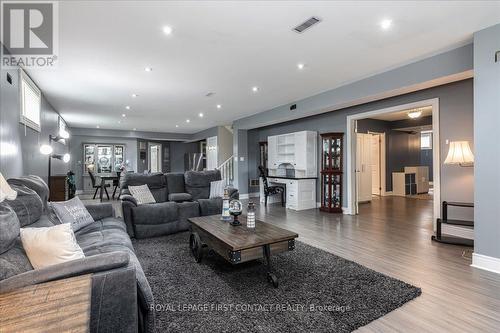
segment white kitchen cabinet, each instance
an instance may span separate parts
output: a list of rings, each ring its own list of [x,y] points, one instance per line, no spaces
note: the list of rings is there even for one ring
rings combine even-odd
[[[316,179],[295,179],[275,177],[268,177],[269,186],[277,185],[285,187],[286,201],[286,208],[297,210],[311,209],[316,208]],[[281,195],[276,195],[268,197],[268,204],[275,203],[279,203],[281,199]],[[261,180],[260,201],[264,203],[263,186],[262,181]]]
[[[270,176],[278,176],[277,169],[282,164],[291,164],[295,170],[295,178],[317,177],[317,132],[311,131],[300,131],[286,134],[268,137],[268,167]]]

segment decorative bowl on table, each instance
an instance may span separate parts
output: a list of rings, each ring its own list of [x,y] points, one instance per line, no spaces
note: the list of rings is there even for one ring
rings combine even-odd
[[[241,215],[243,206],[240,200],[232,200],[230,203],[229,208],[229,212],[233,217],[233,221],[229,223],[231,223],[231,225],[236,226],[241,225],[240,221],[238,220],[238,216]]]

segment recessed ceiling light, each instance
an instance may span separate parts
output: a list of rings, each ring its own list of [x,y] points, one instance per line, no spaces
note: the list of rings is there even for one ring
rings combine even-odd
[[[145,71],[147,72],[151,72],[152,70],[152,68],[150,67],[145,67]]]
[[[131,108],[131,107],[127,105],[127,106],[124,107],[128,110],[132,109]]]
[[[122,117],[125,118],[126,116],[126,114],[122,114]]]
[[[98,125],[95,127],[99,129],[101,127]]]
[[[200,118],[203,118],[204,114],[200,112],[199,115]]]
[[[138,94],[133,93],[131,96],[133,97],[131,98],[135,98],[138,97]]]
[[[304,69],[305,65],[306,64],[301,63],[298,63],[297,66],[298,69],[300,70]]]
[[[170,35],[173,31],[172,27],[168,26],[164,26],[163,28],[163,32],[167,35]]]
[[[119,119],[118,124],[121,124],[121,120],[120,121]]]
[[[180,126],[176,124],[175,127],[178,128]]]
[[[133,127],[133,131],[136,131],[138,129],[134,128]]]
[[[390,19],[385,19],[380,22],[380,27],[384,30],[389,30],[387,29],[391,28],[392,24],[392,20]]]
[[[186,119],[186,123],[190,123],[190,119]]]
[[[216,105],[217,109],[221,109],[222,106],[219,104]]]
[[[252,91],[254,92],[258,92],[259,88],[257,86],[253,86],[255,87],[252,87]]]

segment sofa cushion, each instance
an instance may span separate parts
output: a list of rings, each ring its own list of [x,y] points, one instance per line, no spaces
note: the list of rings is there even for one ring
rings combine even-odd
[[[43,204],[41,199],[37,193],[33,190],[23,185],[15,185],[11,184],[12,187],[18,194],[15,200],[4,202],[8,205],[14,210],[19,220],[21,227],[27,226],[37,221],[41,216],[43,212]]]
[[[206,171],[188,171],[184,174],[185,182],[186,192],[192,195],[193,200],[204,199],[208,199],[210,192],[210,182],[214,181],[221,180],[221,175],[219,170],[208,170]]]
[[[75,197],[67,201],[57,202],[51,202],[50,204],[58,218],[63,224],[67,223],[71,225],[74,232],[94,222],[94,220],[87,209],[78,197]]]
[[[4,253],[11,249],[14,245],[16,240],[19,235],[20,231],[20,224],[18,219],[13,209],[4,203],[0,203],[0,254]]]
[[[69,223],[65,223],[51,227],[39,228],[21,228],[20,233],[23,246],[32,266],[36,269],[39,269],[57,264],[74,260],[84,258],[83,251],[77,243],[72,227]]]
[[[170,193],[168,197],[169,201],[179,202],[190,201],[192,200],[192,198],[191,194],[187,193]]]
[[[146,204],[155,203],[156,201],[147,185],[145,184],[143,185],[133,186],[129,186],[128,189],[136,201],[138,205]]]
[[[0,254],[0,280],[6,279],[13,276],[26,272],[33,269],[25,252],[22,245],[20,238],[17,238],[14,243],[14,246],[9,250],[4,253]]]
[[[166,173],[165,175],[167,183],[168,192],[171,193],[183,193],[187,191],[185,191],[184,180],[184,173]]]
[[[165,202],[161,203],[142,205],[132,208],[132,215],[135,225],[139,224],[152,225],[159,224],[163,224],[168,222],[178,220],[178,205],[174,202]]]
[[[200,206],[200,215],[203,216],[213,215],[217,214],[221,214],[222,210],[222,198],[214,198],[212,199],[201,199],[197,200]]]
[[[41,200],[43,204],[44,212],[48,212],[48,207],[47,203],[49,198],[49,189],[47,185],[41,177],[33,175],[27,175],[29,176],[24,176],[17,178],[11,178],[6,181],[11,185],[25,186],[33,190],[37,193]]]
[[[120,183],[121,190],[128,189],[128,186],[132,186],[147,185],[156,201],[157,202],[163,202],[167,201],[168,197],[168,193],[165,176],[161,173],[146,174],[134,173],[127,173],[121,178]]]

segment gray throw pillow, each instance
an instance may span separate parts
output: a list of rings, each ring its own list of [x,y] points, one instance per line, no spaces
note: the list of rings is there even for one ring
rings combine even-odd
[[[11,185],[12,189],[17,192],[17,196],[14,200],[10,201],[4,201],[4,203],[11,207],[16,214],[19,220],[21,227],[27,226],[34,223],[39,220],[43,212],[43,204],[41,199],[37,193],[33,190],[25,186],[21,185]]]
[[[20,224],[16,214],[15,214],[14,210],[4,203],[0,203],[0,254],[4,253],[11,249],[14,245],[16,240],[19,235],[20,231]]]
[[[76,197],[70,200],[62,202],[51,202],[50,204],[61,223],[70,223],[72,228],[75,232],[88,225],[94,222],[94,220],[91,215],[78,197]]]

